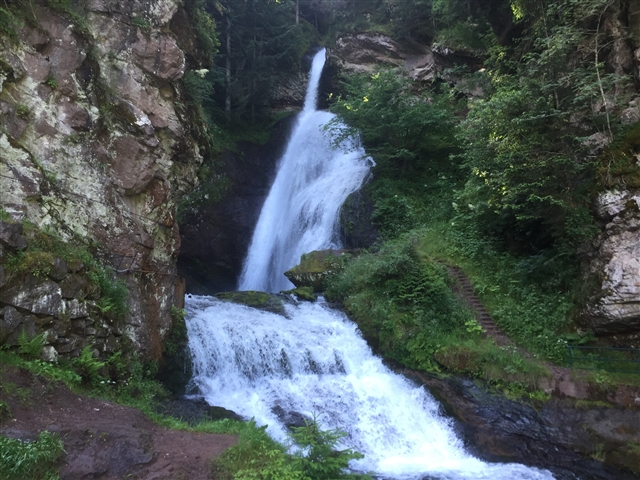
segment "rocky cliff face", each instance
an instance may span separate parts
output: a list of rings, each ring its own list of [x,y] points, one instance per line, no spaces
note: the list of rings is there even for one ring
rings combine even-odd
[[[594,204],[597,219],[601,222],[602,232],[595,241],[587,270],[592,277],[597,279],[597,294],[587,306],[584,318],[585,324],[599,336],[612,337],[613,343],[619,346],[640,348],[640,134],[640,98],[638,94],[640,77],[640,4],[621,1],[615,7],[604,25],[608,33],[614,40],[606,62],[609,68],[620,74],[633,74],[636,82],[635,88],[631,87],[627,93],[631,99],[617,111],[622,124],[630,129],[623,142],[623,147],[613,152],[606,152],[609,163],[602,182],[607,186],[598,195]],[[611,155],[617,156],[616,162],[622,159],[620,168],[611,167]]]
[[[207,206],[200,211],[187,213],[181,224],[181,248],[179,260],[179,272],[186,280],[187,292],[198,294],[208,294],[235,289],[261,210],[276,173],[277,161],[283,153],[296,117],[292,116],[282,120],[275,125],[270,139],[264,146],[246,142],[239,144],[236,152],[226,152],[223,156],[224,165],[223,172],[230,185],[224,197],[217,203]]]
[[[640,346],[640,208],[640,191],[636,189],[622,189],[602,193],[598,198],[598,215],[605,224],[602,234],[598,237],[596,253],[590,265],[590,272],[598,279],[600,296],[587,307],[586,319],[588,326],[599,336],[616,336],[620,346],[626,345]]]
[[[129,288],[128,308],[121,332],[144,358],[159,358],[161,340],[171,326],[170,307],[181,302],[181,283],[176,274],[176,259],[180,244],[175,212],[180,195],[195,184],[197,167],[203,161],[188,124],[180,80],[185,71],[185,56],[169,26],[180,5],[174,0],[139,0],[128,2],[89,0],[80,10],[55,10],[33,1],[33,11],[24,14],[26,21],[17,28],[15,38],[0,38],[0,188],[0,205],[4,219],[12,223],[27,221],[58,236],[62,241],[86,245],[102,263],[112,266]],[[12,276],[0,286],[0,308],[7,323],[7,312],[58,318],[64,315],[64,309],[40,312],[15,299],[35,288],[22,277]],[[85,297],[76,299],[85,311],[77,319],[89,319],[91,310]],[[3,264],[22,247],[6,243]],[[59,295],[59,287],[51,286],[55,295]]]

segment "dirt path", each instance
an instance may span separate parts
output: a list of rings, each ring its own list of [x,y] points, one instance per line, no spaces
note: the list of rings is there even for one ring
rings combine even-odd
[[[1,400],[9,405],[12,418],[4,419],[0,424],[0,434],[18,439],[35,439],[41,431],[46,430],[60,434],[66,452],[60,470],[61,480],[78,480],[98,478],[109,480],[123,478],[143,480],[205,480],[210,478],[210,460],[237,442],[234,435],[203,434],[165,429],[153,423],[140,411],[113,403],[77,395],[61,384],[54,384],[23,370],[3,365],[0,374]]]

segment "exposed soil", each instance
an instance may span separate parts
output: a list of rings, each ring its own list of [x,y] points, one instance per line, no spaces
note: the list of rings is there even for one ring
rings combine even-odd
[[[0,375],[0,396],[10,409],[10,418],[3,417],[0,423],[0,434],[14,438],[34,440],[42,430],[58,433],[63,441],[66,454],[61,461],[60,476],[62,480],[78,480],[99,478],[107,480],[125,478],[143,480],[183,479],[188,480],[205,480],[211,478],[210,460],[238,442],[236,436],[198,433],[165,429],[152,422],[140,411],[110,402],[76,394],[60,383],[54,383],[23,370],[3,365]]]

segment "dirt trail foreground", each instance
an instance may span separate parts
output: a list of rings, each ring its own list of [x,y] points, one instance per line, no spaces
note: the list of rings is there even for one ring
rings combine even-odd
[[[25,371],[3,365],[0,373],[1,399],[10,406],[11,418],[3,418],[0,424],[0,433],[8,437],[33,440],[43,430],[58,433],[63,441],[66,454],[63,458],[60,473],[61,480],[106,479],[126,478],[142,480],[161,480],[166,479],[205,480],[210,478],[210,460],[237,442],[237,438],[232,435],[205,434],[165,429],[153,423],[140,411],[106,401],[86,397],[73,393],[64,385],[50,382]]]

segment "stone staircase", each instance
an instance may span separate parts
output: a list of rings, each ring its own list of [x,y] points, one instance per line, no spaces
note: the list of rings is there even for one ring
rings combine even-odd
[[[460,296],[463,301],[470,309],[473,313],[476,319],[482,328],[486,337],[490,337],[495,339],[498,345],[512,345],[513,343],[497,326],[493,321],[490,314],[485,308],[475,293],[472,284],[464,272],[460,267],[447,267],[450,275],[455,281],[454,291]]]

